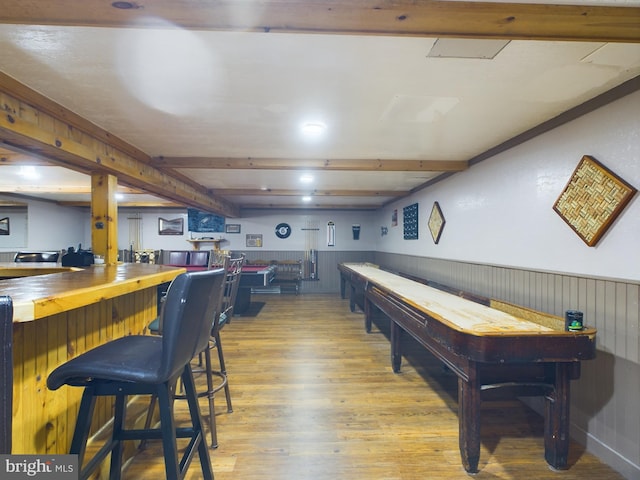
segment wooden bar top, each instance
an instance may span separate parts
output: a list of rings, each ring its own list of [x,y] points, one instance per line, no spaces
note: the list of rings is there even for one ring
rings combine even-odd
[[[63,267],[57,264],[47,263],[30,263],[0,262],[0,277],[21,277],[0,280],[0,295],[8,295],[12,298],[14,310],[14,323],[31,321],[87,305],[135,291],[155,286],[172,280],[186,269],[163,265],[128,263],[113,265],[95,265],[85,268]]]
[[[352,271],[365,279],[386,293],[395,295],[403,301],[456,330],[473,335],[499,335],[562,334],[573,335],[577,333],[564,331],[564,320],[560,317],[544,316],[543,321],[537,322],[535,316],[531,318],[525,318],[474,302],[403,277],[381,269],[371,264],[364,264],[346,263],[341,266]],[[595,335],[595,330],[585,328],[580,334]]]

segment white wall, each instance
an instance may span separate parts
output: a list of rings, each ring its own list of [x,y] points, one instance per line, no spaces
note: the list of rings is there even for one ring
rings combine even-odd
[[[240,234],[220,233],[196,233],[187,231],[187,210],[148,210],[121,209],[118,214],[118,243],[120,249],[128,249],[130,244],[129,231],[129,217],[140,216],[142,224],[143,247],[151,249],[193,249],[193,245],[186,240],[193,238],[212,237],[226,239],[220,245],[221,249],[239,251],[282,250],[298,251],[313,248],[320,250],[351,250],[358,251],[374,249],[381,228],[373,223],[376,213],[367,211],[348,211],[344,212],[312,211],[302,213],[286,210],[266,213],[261,210],[243,212],[242,218],[226,218],[226,224],[240,224]],[[182,217],[184,221],[184,234],[180,236],[158,234],[158,217],[170,220]],[[263,234],[263,247],[246,247],[246,234]],[[291,235],[285,239],[278,238],[275,233],[275,226],[284,222],[291,226]],[[334,222],[336,229],[336,243],[334,247],[327,246],[327,223]],[[352,227],[355,223],[361,225],[360,239],[356,241],[352,237]],[[213,248],[208,243],[200,248]],[[319,230],[302,230],[307,228],[318,228]]]
[[[83,248],[91,248],[90,223],[90,213],[88,209],[72,207],[63,207],[52,203],[28,199],[30,200],[20,200],[28,205],[26,233],[27,239],[26,243],[22,245],[10,245],[0,247],[0,251],[33,250],[62,250],[74,245],[76,249],[81,242]]]
[[[389,226],[389,235],[382,237],[378,236],[377,249],[381,251],[439,258],[621,279],[640,280],[640,193],[636,195],[608,231],[594,247],[587,246],[552,208],[583,155],[591,155],[636,188],[640,186],[640,91],[472,167],[386,208],[377,216],[379,224]],[[419,202],[419,240],[403,240],[402,207]],[[439,203],[446,221],[439,243],[435,245],[426,226],[434,201]],[[390,227],[393,208],[398,209],[398,227]]]

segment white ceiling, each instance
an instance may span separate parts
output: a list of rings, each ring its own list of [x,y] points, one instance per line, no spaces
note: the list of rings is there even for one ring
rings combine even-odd
[[[507,140],[640,75],[640,44],[511,40],[491,58],[450,58],[445,55],[482,55],[485,46],[494,47],[494,40],[465,40],[407,37],[204,31],[189,31],[176,28],[108,28],[77,26],[43,26],[0,24],[0,70],[154,157],[273,158],[300,160],[300,171],[176,168],[179,173],[212,190],[224,189],[229,200],[239,206],[270,205],[274,207],[302,206],[301,193],[314,193],[311,204],[329,208],[378,206],[395,198],[390,195],[371,195],[371,191],[408,192],[443,172],[362,172],[310,170],[315,180],[307,186],[299,183],[306,159],[354,159],[466,161]],[[2,166],[0,192],[11,191],[58,200],[89,200],[89,177],[57,167],[43,167],[39,181],[17,176],[18,166]],[[306,138],[299,132],[303,122],[323,122],[327,128],[321,136]],[[250,189],[276,194],[234,195],[228,189]],[[607,4],[640,5],[637,0]]]

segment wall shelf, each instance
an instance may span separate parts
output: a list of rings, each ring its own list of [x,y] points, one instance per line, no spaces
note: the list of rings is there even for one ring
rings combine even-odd
[[[201,244],[206,243],[210,243],[214,245],[214,250],[219,250],[219,245],[222,241],[223,242],[227,240],[223,238],[219,238],[215,239],[187,239],[188,242],[192,243],[194,249],[197,250],[199,249]]]

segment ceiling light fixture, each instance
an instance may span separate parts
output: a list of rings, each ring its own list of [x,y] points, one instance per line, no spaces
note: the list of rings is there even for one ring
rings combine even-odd
[[[21,166],[18,172],[18,175],[28,179],[36,179],[40,178],[40,174],[36,169],[34,166]]]
[[[140,8],[137,4],[133,2],[123,1],[116,1],[111,3],[112,7],[119,9],[127,10],[128,9],[136,9]]]
[[[314,179],[313,175],[305,174],[300,177],[300,182],[305,184],[312,183]]]
[[[310,202],[312,199],[312,197],[310,196],[303,196],[302,199],[303,202]]]
[[[317,136],[322,134],[327,128],[326,124],[319,122],[306,122],[301,126],[302,133],[308,136]]]

